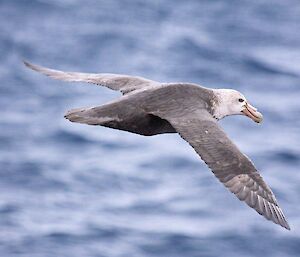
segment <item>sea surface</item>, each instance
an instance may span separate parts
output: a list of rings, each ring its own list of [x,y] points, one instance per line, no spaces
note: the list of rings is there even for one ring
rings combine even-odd
[[[258,256],[271,257],[300,256],[300,0],[261,0],[255,1],[225,0],[221,1],[137,0],[86,1],[72,0],[0,0],[0,257],[47,257],[239,257]],[[83,83],[70,83],[51,80],[24,67],[22,59],[48,67],[72,71],[121,73],[141,76],[162,82],[183,81],[216,88],[231,88],[241,91],[264,115],[264,123],[259,125],[244,117],[226,117],[220,124],[240,149],[250,157],[275,194],[291,226],[290,232],[262,217],[234,197],[213,175],[188,144],[175,134],[146,137],[106,128],[72,123],[63,118],[65,111],[76,107],[100,105],[121,96],[118,92]]]

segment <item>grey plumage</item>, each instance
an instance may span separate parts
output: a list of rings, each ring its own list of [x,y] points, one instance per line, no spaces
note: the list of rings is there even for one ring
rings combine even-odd
[[[100,85],[108,88],[114,90],[122,92],[124,94],[128,93],[134,90],[140,89],[146,86],[153,86],[160,84],[157,82],[142,78],[125,75],[113,74],[106,73],[96,74],[89,73],[69,72],[65,72],[57,70],[47,68],[32,64],[28,62],[24,61],[24,64],[28,67],[43,74],[55,79],[72,82],[85,82]]]
[[[248,157],[241,153],[234,143],[230,140],[218,124],[214,116],[214,110],[217,100],[213,90],[188,83],[161,83],[138,77],[133,77],[125,75],[107,74],[93,74],[57,71],[25,62],[25,66],[42,73],[52,78],[68,81],[75,81],[86,82],[104,86],[123,93],[122,97],[112,102],[98,107],[75,109],[69,111],[65,116],[69,121],[94,125],[99,125],[131,132],[147,136],[165,133],[178,133],[184,140],[188,142],[221,182],[242,201],[262,215],[267,219],[288,229],[290,228],[282,211],[278,204],[272,191],[264,181]]]

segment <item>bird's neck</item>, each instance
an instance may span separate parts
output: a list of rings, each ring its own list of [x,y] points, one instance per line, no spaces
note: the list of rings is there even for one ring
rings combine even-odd
[[[211,102],[212,102],[212,107],[213,117],[219,120],[229,115],[230,115],[230,111],[228,107],[229,98],[228,100],[228,89],[213,89],[214,95],[214,96]]]

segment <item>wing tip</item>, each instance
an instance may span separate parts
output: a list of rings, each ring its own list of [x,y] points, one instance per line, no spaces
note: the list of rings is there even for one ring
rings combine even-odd
[[[34,65],[26,60],[23,59],[22,61],[25,66],[32,69],[34,66]]]
[[[286,222],[285,226],[282,226],[285,228],[290,231],[291,231],[291,229],[288,223]]]
[[[282,210],[277,204],[274,209],[274,204],[270,203],[269,202],[269,210],[271,210],[272,214],[271,215],[267,215],[267,212],[264,210],[253,208],[257,212],[261,215],[268,220],[272,221],[274,223],[279,225],[284,228],[288,230],[292,230],[291,229],[284,214]],[[271,206],[272,204],[274,212],[270,209]],[[268,207],[264,207],[267,208],[268,208]]]
[[[286,218],[282,210],[278,205],[277,201],[273,193],[266,195],[264,190],[263,192],[259,185],[255,191],[253,188],[247,188],[247,185],[243,185],[241,182],[241,177],[236,176],[230,179],[226,179],[223,183],[240,201],[242,201],[266,219],[271,221],[279,225],[288,230],[291,230]],[[273,196],[271,200],[266,197]]]
[[[24,59],[22,61],[25,66],[29,67],[30,65],[30,63]]]
[[[285,216],[283,213],[283,211],[279,208],[281,212],[282,220],[283,221],[278,224],[290,231],[291,229]]]
[[[273,222],[290,231],[291,229],[286,219],[283,220],[278,222],[276,222],[272,220]]]
[[[26,60],[23,59],[23,61],[22,59],[23,63],[26,67],[38,72],[41,72],[42,67],[39,66],[31,63]]]
[[[265,206],[265,202],[264,203],[264,209],[261,209],[261,208],[257,201],[256,207],[255,205],[253,208],[254,210],[266,219],[271,221],[276,224],[288,230],[292,230],[291,229],[284,214],[283,213],[282,209],[277,205],[273,205],[275,204],[273,203],[268,202],[268,206]],[[266,199],[262,198],[264,202],[265,201],[267,201]],[[270,214],[268,215],[267,213],[269,212]],[[248,204],[250,206],[247,202],[244,203]],[[272,210],[273,208],[274,212]],[[267,210],[268,207],[268,212]]]

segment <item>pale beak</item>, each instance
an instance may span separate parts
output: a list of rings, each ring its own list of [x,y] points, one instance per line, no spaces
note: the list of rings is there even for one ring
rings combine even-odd
[[[243,111],[242,109],[243,114],[247,116],[257,123],[261,123],[263,119],[263,115],[259,112],[258,113],[257,109],[248,103],[246,103],[246,106],[245,104]]]

